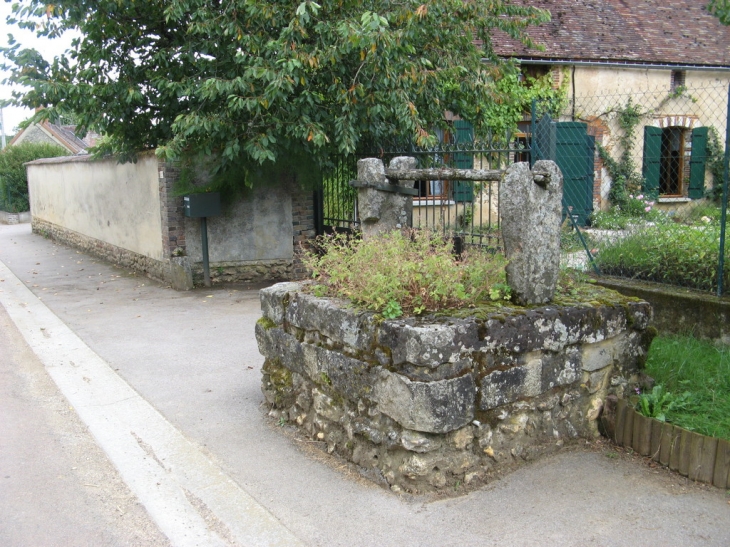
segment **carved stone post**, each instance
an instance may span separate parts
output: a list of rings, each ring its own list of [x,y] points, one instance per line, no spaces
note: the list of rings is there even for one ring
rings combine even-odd
[[[380,233],[404,228],[409,226],[412,218],[412,197],[415,192],[412,187],[412,181],[398,181],[398,184],[391,184],[386,177],[383,162],[376,158],[367,158],[358,161],[358,180],[351,183],[354,187],[358,188],[358,215],[360,220],[363,240]],[[416,158],[398,157],[391,161],[390,168],[405,169],[413,169],[416,165]]]
[[[562,173],[554,162],[543,160],[536,162],[531,173],[528,163],[516,163],[509,167],[503,180],[500,197],[501,226],[506,256],[509,262],[506,268],[507,279],[517,303],[525,305],[546,303],[552,300],[557,286],[560,260],[560,233],[563,187]]]

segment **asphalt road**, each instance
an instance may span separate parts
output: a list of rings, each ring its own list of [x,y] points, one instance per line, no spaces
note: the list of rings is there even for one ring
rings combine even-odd
[[[194,495],[185,497],[209,535],[188,541],[194,544],[248,545],[241,537],[256,523],[267,522],[257,544],[274,544],[267,533],[313,546],[654,546],[730,546],[730,496],[717,489],[695,484],[602,442],[577,444],[555,456],[527,465],[480,490],[468,493],[455,489],[453,499],[402,497],[366,481],[352,468],[269,420],[259,387],[261,359],[255,344],[252,328],[260,315],[256,291],[234,286],[180,293],[31,234],[28,226],[0,226],[0,260],[11,272],[0,278],[0,302],[24,322],[22,303],[32,307],[36,321],[49,309],[60,321],[45,337],[40,327],[20,340],[0,314],[3,349],[8,331],[13,351],[0,350],[0,434],[0,545],[70,545],[62,531],[71,517],[44,507],[89,507],[88,534],[107,533],[100,545],[162,545],[189,523],[169,518],[182,489]],[[134,469],[155,459],[161,464],[163,479],[172,481],[168,494],[149,500],[150,478],[124,469],[113,451],[96,449],[76,414],[92,432],[102,412],[89,403],[72,410],[62,401],[83,395],[105,382],[119,390],[128,389],[166,433],[146,432],[145,425],[134,421],[140,410],[110,418],[98,445],[113,444],[129,438],[131,426],[143,451],[125,452]],[[231,493],[249,503],[239,514],[202,488],[197,494],[186,486],[189,477],[205,476],[212,468],[230,483]],[[63,444],[69,442],[68,426],[75,424],[71,437],[92,445],[81,453],[93,455],[89,473],[111,472],[112,491],[100,495],[80,469],[73,449],[64,457]],[[77,374],[72,393],[56,377],[64,366],[39,365],[29,348],[53,362],[56,350],[64,363],[72,361],[107,380]],[[127,485],[127,504],[120,507],[131,521],[118,517],[112,500],[122,476]],[[47,391],[29,391],[27,367],[32,362]],[[29,465],[22,464],[25,453],[34,455],[33,469],[49,469],[49,474],[38,482]],[[25,297],[3,285],[16,278],[33,293]],[[40,522],[47,522],[49,543],[37,542],[35,536]],[[175,447],[195,457],[180,459]],[[24,504],[4,503],[26,495]],[[42,350],[51,341],[59,347]],[[49,410],[42,401],[56,401]]]

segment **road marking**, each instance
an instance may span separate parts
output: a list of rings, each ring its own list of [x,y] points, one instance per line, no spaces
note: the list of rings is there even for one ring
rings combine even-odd
[[[49,309],[0,261],[0,278],[4,279],[0,302],[61,391],[158,526],[175,547],[288,546],[304,545],[287,528],[243,490],[218,466],[211,461],[117,374]]]

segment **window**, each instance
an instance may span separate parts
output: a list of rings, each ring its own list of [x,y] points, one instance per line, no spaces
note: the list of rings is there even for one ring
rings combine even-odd
[[[679,70],[675,70],[671,72],[670,90],[674,91],[681,87],[685,87],[686,76],[686,72]]]
[[[436,130],[443,147],[442,151],[436,153],[430,158],[430,162],[434,167],[447,166],[462,169],[472,169],[474,165],[474,151],[469,149],[462,150],[456,145],[470,143],[474,140],[473,126],[468,122],[460,120],[455,120],[452,127],[447,131]],[[414,204],[417,205],[419,200],[423,201],[434,200],[452,200],[456,202],[472,202],[474,193],[472,181],[463,181],[420,180],[414,182],[414,188],[418,190],[418,195],[414,197]]]
[[[644,156],[643,175],[645,183],[644,191],[658,196],[700,198],[704,196],[706,148],[708,130],[705,126],[692,129],[682,127],[667,127],[663,128],[648,126],[644,130]]]

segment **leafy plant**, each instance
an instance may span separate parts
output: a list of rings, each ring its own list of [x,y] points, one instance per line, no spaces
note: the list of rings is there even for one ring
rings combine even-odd
[[[361,147],[396,137],[408,137],[418,144],[434,143],[434,128],[445,125],[444,112],[451,111],[474,123],[477,130],[489,120],[490,105],[510,100],[497,85],[510,66],[496,55],[491,45],[494,32],[501,31],[527,46],[533,45],[524,31],[528,26],[549,20],[549,11],[504,0],[484,2],[416,2],[304,0],[229,0],[224,2],[177,0],[138,2],[111,0],[31,0],[13,3],[9,22],[51,37],[70,29],[80,34],[71,49],[48,64],[35,50],[22,49],[15,42],[3,49],[10,82],[23,87],[14,94],[13,103],[28,107],[47,106],[37,117],[49,117],[62,106],[76,114],[82,128],[93,128],[107,137],[95,152],[115,154],[123,160],[133,160],[140,150],[155,149],[164,159],[207,158],[215,175],[236,177],[238,183],[257,184],[267,179],[267,167],[283,162],[301,176],[307,171],[292,158],[310,158],[317,167],[328,167],[334,154],[351,156]]]
[[[318,243],[319,253],[307,252],[303,260],[313,273],[317,294],[323,294],[325,286],[327,294],[346,298],[363,307],[380,313],[390,319],[406,314],[419,314],[472,305],[484,300],[509,298],[511,289],[505,284],[504,257],[475,249],[462,253],[461,260],[454,256],[451,240],[439,233],[412,230],[404,234],[398,231],[382,234],[367,240],[351,240],[341,235],[327,236]]]
[[[642,415],[653,418],[663,422],[667,420],[667,415],[674,411],[684,410],[688,408],[692,400],[692,394],[689,392],[685,392],[679,395],[675,395],[665,390],[662,385],[655,385],[650,393],[641,393],[638,400],[637,409]]]
[[[609,193],[609,199],[613,205],[624,205],[630,192],[639,193],[644,179],[639,175],[632,155],[636,137],[635,133],[644,113],[640,105],[635,105],[630,97],[624,107],[617,109],[617,120],[620,130],[618,138],[618,142],[621,152],[618,160],[613,157],[606,148],[599,143],[596,143],[597,150],[611,178],[611,187]]]
[[[626,237],[602,243],[597,256],[597,262],[602,273],[695,288],[712,292],[717,286],[717,270],[719,258],[720,226],[716,223],[689,226],[675,223],[663,223],[647,227]],[[730,269],[726,268],[724,274],[724,284],[730,286]],[[725,252],[727,257],[730,248],[730,240],[725,240]]]
[[[0,152],[0,209],[10,212],[21,212],[29,210],[29,203],[26,168],[23,164],[37,159],[67,155],[68,151],[58,146],[45,143],[27,143],[7,147]]]

